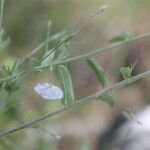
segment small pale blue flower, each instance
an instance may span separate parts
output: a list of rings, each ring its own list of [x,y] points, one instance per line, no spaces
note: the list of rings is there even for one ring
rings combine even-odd
[[[56,86],[46,83],[38,83],[34,88],[34,89],[39,95],[45,99],[50,100],[57,100],[63,98],[63,91],[61,89]]]

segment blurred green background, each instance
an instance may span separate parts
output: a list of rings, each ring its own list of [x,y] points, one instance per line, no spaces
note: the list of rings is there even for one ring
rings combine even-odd
[[[150,0],[92,0],[34,0],[5,0],[4,16],[3,21],[3,27],[5,28],[6,36],[10,38],[10,43],[9,48],[0,54],[0,63],[4,63],[13,62],[16,58],[21,57],[21,58],[36,47],[40,43],[46,39],[47,25],[48,20],[52,20],[52,25],[51,34],[70,29],[76,31],[85,24],[90,16],[104,4],[108,4],[108,9],[101,14],[95,17],[86,25],[72,42],[69,48],[69,55],[72,56],[87,52],[109,45],[109,39],[121,32],[129,32],[134,35],[138,35],[150,31],[150,12]],[[41,124],[42,129],[29,128],[11,135],[0,140],[0,150],[50,150],[48,149],[57,150],[61,149],[70,150],[93,150],[96,144],[97,136],[101,134],[103,130],[107,130],[118,112],[115,108],[113,109],[101,102],[94,101],[84,106],[76,109],[43,122]],[[34,92],[34,87],[38,81],[45,82],[49,81],[49,71],[43,73],[35,74],[27,79],[22,83],[21,88],[12,94],[7,103],[6,108],[0,111],[0,130],[11,128],[28,120],[30,120],[38,116],[62,107],[60,102],[46,102]],[[119,68],[125,65],[129,65],[137,60],[138,62],[135,70],[135,74],[139,73],[150,68],[149,61],[150,52],[149,49],[149,38],[115,49],[113,52],[108,52],[100,56],[95,56],[102,64],[110,80],[110,84],[120,80]],[[92,94],[101,89],[94,75],[83,60],[68,64],[71,71],[76,99]],[[132,110],[136,112],[148,103],[149,93],[149,83],[146,79],[127,88],[121,89],[115,93],[120,104],[126,106],[130,106]],[[62,137],[62,142],[58,141],[52,136],[42,130],[43,128]],[[0,90],[0,94],[1,99],[5,96],[5,92]]]

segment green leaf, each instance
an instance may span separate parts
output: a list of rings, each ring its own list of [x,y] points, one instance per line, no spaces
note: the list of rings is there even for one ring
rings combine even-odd
[[[102,85],[104,88],[106,85],[106,80],[104,71],[100,64],[92,57],[90,58],[88,58],[87,61],[88,64],[95,73],[99,81]]]
[[[121,69],[120,70],[125,81],[126,80],[127,80],[131,78],[132,76],[132,72],[135,67],[135,66],[137,62],[136,60],[134,64],[131,64],[131,67],[121,67]]]
[[[54,52],[53,49],[48,50],[50,51],[46,51],[42,58],[41,65],[42,66],[46,66],[52,64],[55,54],[55,50]]]
[[[98,99],[99,99],[105,102],[111,106],[112,107],[115,105],[116,99],[112,94],[113,93],[109,92],[104,94],[103,95],[98,97]]]
[[[101,5],[100,12],[101,12],[105,11],[108,7],[108,5],[103,5],[102,7]]]
[[[10,93],[20,88],[21,81],[22,83],[30,74],[31,76],[31,72],[32,74],[34,69],[33,68],[29,68],[28,71],[27,69],[25,73],[24,71],[24,74],[17,76],[16,77],[16,78],[9,80],[5,81],[5,86],[4,87],[7,92]],[[12,74],[11,70],[10,73]]]
[[[124,79],[125,80],[126,80],[132,77],[132,69],[129,67],[121,67],[121,69],[120,70]]]
[[[59,32],[55,34],[52,36],[51,35],[51,39],[50,37],[51,41],[62,38],[66,33],[66,31],[62,31],[60,32]]]
[[[57,50],[55,54],[54,62],[58,62],[66,58],[67,48],[66,47],[62,45],[60,48],[60,49]]]
[[[94,17],[100,14],[100,13],[105,11],[108,7],[108,5],[102,5],[99,10],[93,13],[92,16],[93,17]]]
[[[112,43],[117,42],[121,42],[129,40],[133,37],[130,33],[126,32],[122,32],[124,33],[121,33],[117,35],[110,40],[110,42],[114,42]]]
[[[63,65],[59,65],[58,68],[59,74],[61,81],[62,88],[64,93],[64,98],[62,100],[62,104],[66,107],[70,104],[74,102],[74,94],[72,82],[70,74],[67,68]]]
[[[74,32],[69,35],[64,36],[60,42],[60,46],[61,45],[64,43],[67,48],[68,44],[69,46],[71,41],[74,37],[74,36],[78,35],[76,34],[78,33]]]
[[[50,59],[55,59],[54,58],[55,51],[59,49],[59,47],[60,47],[64,44],[66,48],[70,43],[70,42],[72,39],[76,34],[77,33],[73,33],[70,35],[64,36],[60,42],[52,49],[47,52],[48,53],[45,53],[42,59],[42,61],[46,61],[46,63],[48,59],[49,61],[49,58],[46,57],[53,57]],[[53,56],[51,56],[52,54],[53,52]]]
[[[4,67],[5,65],[6,70],[9,70],[11,72],[12,69],[16,61],[17,60],[13,57],[7,57],[3,62]]]
[[[75,32],[74,32],[68,35],[64,36],[58,45],[59,45],[58,48],[59,48],[56,52],[56,56],[55,61],[59,61],[66,57],[67,48],[70,44],[71,41],[74,37],[75,36],[78,34]]]
[[[133,71],[133,70],[135,67],[137,63],[137,59],[134,63],[135,64],[131,64],[131,67],[130,67],[132,71]]]
[[[13,66],[12,67],[11,72],[13,73],[11,74],[16,74],[18,70],[18,68],[20,64],[20,59],[17,59]]]

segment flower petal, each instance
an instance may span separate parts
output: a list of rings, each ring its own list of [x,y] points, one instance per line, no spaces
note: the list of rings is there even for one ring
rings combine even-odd
[[[39,94],[43,93],[44,90],[50,86],[48,83],[38,83],[34,88],[37,93]]]
[[[35,85],[35,88],[34,88],[37,93],[42,97],[45,99],[50,100],[57,100],[63,98],[63,91],[59,88],[57,86],[51,85],[51,86],[47,83],[38,83],[36,87]]]

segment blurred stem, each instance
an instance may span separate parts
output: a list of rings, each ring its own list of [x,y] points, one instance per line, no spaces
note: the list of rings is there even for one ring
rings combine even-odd
[[[47,34],[46,39],[47,43],[46,41],[45,51],[47,52],[49,50],[50,42],[48,39],[49,39],[51,30],[51,26],[52,24],[50,20],[49,20],[47,24]]]
[[[50,37],[46,40],[40,44],[34,49],[25,56],[24,57],[21,61],[20,64],[21,65],[30,57],[36,53],[44,47],[46,43],[57,39],[57,38],[62,36],[66,33],[63,31],[60,33],[58,34],[60,35],[56,34],[55,34],[51,37]]]
[[[55,138],[58,143],[59,141],[61,138],[62,137],[51,132],[40,126],[39,129],[40,129],[44,132],[50,135]]]
[[[53,38],[49,38],[50,31],[51,25],[52,24],[50,20],[48,23],[48,25],[47,40],[43,42],[36,48],[32,51],[27,54],[20,63],[20,65],[24,63],[26,59],[30,57],[37,52],[42,48],[43,48],[43,47],[46,43],[46,50],[48,46],[47,42],[48,43],[53,40],[50,40],[54,38],[52,37]],[[104,5],[98,10],[89,17],[83,25],[81,25],[81,26],[76,32],[76,36],[80,33],[81,29],[82,31],[84,27],[85,29],[85,26],[89,24],[92,19],[103,12],[104,12],[105,9],[106,11],[107,5],[106,4]],[[62,43],[60,41],[60,45],[59,43],[54,50],[58,48],[60,46],[61,46]]]
[[[3,17],[4,5],[4,0],[1,0],[1,4],[0,17],[0,31],[2,29],[2,25]]]
[[[104,12],[107,8],[108,7],[106,3],[105,5],[102,5],[101,8],[96,11],[88,18],[84,24],[80,26],[78,30],[75,32],[77,32],[76,37],[80,32],[80,31],[84,29],[91,21],[91,20],[100,14]]]
[[[18,76],[24,75],[25,73],[34,71],[38,68],[36,67],[32,68],[30,68],[18,73],[11,76],[10,76],[3,78],[0,79],[0,82],[12,79]]]
[[[121,46],[132,42],[135,41],[143,39],[150,36],[150,32],[148,33],[147,33],[134,37],[131,39],[126,41],[111,45],[110,46],[95,50],[93,50],[87,53],[72,57],[65,59],[59,62],[55,62],[54,64],[60,64],[68,62],[70,62],[80,59],[86,58],[90,56],[93,56],[98,54],[99,55],[105,52],[109,51],[113,49]]]
[[[95,50],[93,50],[89,52],[82,54],[72,57],[70,57],[68,58],[58,62],[54,61],[53,65],[63,64],[74,61],[81,59],[87,58],[87,57],[96,55],[100,55],[105,52],[110,51],[115,48],[119,47],[132,42],[146,38],[150,36],[150,32],[146,33],[145,33],[141,35],[133,37],[132,39],[122,42],[115,44],[102,48]],[[37,68],[41,69],[46,68],[50,65],[42,67],[40,66]]]
[[[46,40],[47,42],[46,43],[45,52],[49,52],[48,51],[50,47],[50,41],[48,41],[48,40],[50,36],[51,28],[52,22],[49,20],[47,24],[47,36]],[[54,81],[54,76],[52,62],[52,55],[48,56],[51,58],[49,58],[50,72],[50,80],[53,81]]]
[[[150,76],[150,70],[148,71],[147,71],[131,78],[130,79],[125,81],[125,80],[121,82],[119,82],[107,88],[92,95],[86,97],[82,99],[78,100],[70,105],[69,106],[68,108],[63,108],[56,111],[52,112],[49,113],[39,117],[39,118],[26,122],[23,124],[11,129],[4,131],[0,132],[0,137],[2,137],[18,131],[24,129],[33,125],[47,119],[55,116],[59,114],[63,114],[61,113],[68,111],[68,109],[70,109],[74,107],[78,107],[90,101],[95,100],[95,98],[96,98],[103,95],[104,94],[111,91],[116,90],[120,88],[136,81],[146,77]]]

